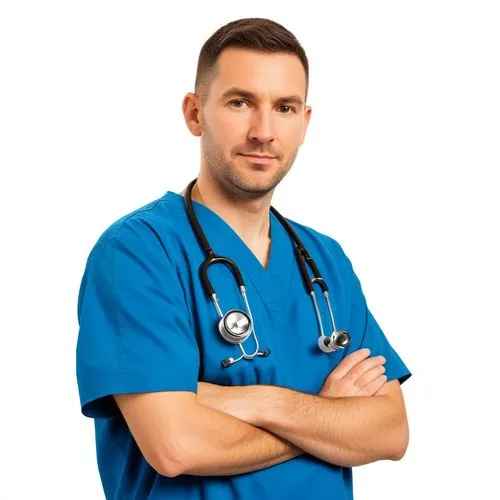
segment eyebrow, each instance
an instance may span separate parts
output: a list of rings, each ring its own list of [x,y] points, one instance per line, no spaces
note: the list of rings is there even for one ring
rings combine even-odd
[[[239,96],[247,98],[251,100],[257,100],[256,94],[250,91],[241,88],[235,87],[231,87],[221,95],[221,100],[224,100],[232,96]],[[301,107],[305,104],[302,99],[298,94],[294,94],[289,96],[278,98],[276,102],[279,103],[285,102],[290,103],[294,103]]]

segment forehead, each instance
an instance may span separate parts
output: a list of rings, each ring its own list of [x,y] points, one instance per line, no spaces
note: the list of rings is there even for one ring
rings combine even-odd
[[[277,98],[290,94],[298,94],[303,99],[305,95],[306,79],[305,71],[298,56],[294,54],[282,53],[267,53],[236,47],[229,47],[220,54],[217,63],[217,74],[212,83],[212,91],[214,96],[219,97],[228,89],[232,87],[242,88],[263,96],[270,94]]]

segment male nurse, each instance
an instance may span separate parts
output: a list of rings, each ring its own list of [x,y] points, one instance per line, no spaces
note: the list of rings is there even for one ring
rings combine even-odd
[[[218,328],[219,316],[200,279],[200,267],[206,256],[187,215],[184,192],[170,192],[113,222],[99,237],[88,257],[78,299],[77,377],[83,414],[94,419],[98,467],[106,499],[150,499],[259,500],[280,498],[353,499],[352,468],[380,460],[401,460],[408,446],[409,432],[401,384],[412,375],[370,312],[354,267],[337,240],[296,221],[288,220],[315,261],[329,287],[331,304],[337,327],[350,332],[350,345],[327,354],[318,348],[318,324],[313,304],[304,286],[290,237],[270,210],[274,190],[289,171],[304,140],[312,112],[307,102],[309,71],[307,56],[294,35],[277,22],[262,18],[244,18],[223,25],[204,43],[199,56],[194,93],[187,93],[181,105],[188,130],[200,139],[202,163],[191,193],[196,216],[214,251],[234,260],[242,272],[259,342],[271,354],[222,366],[220,360],[237,357],[240,348],[224,339]],[[245,308],[233,275],[221,264],[210,273],[223,310]],[[328,308],[321,301],[318,308],[326,328],[331,331]],[[321,209],[336,210],[328,201]]]

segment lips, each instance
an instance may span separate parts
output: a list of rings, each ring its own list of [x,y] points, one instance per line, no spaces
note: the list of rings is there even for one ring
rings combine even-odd
[[[271,157],[255,156],[240,154],[243,158],[245,158],[247,162],[255,165],[256,164],[272,164],[275,158]]]
[[[242,154],[240,155],[254,158],[260,158],[265,159],[263,158],[272,159],[276,158],[273,156],[268,156],[249,154]]]

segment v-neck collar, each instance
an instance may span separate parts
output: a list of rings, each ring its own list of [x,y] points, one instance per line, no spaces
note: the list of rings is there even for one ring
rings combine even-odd
[[[193,200],[193,206],[197,217],[210,245],[216,254],[227,257],[233,260],[239,268],[245,282],[252,281],[257,291],[268,307],[276,311],[282,309],[288,290],[294,262],[294,254],[293,243],[287,232],[273,213],[269,211],[270,221],[270,252],[266,269],[252,251],[233,228],[221,217],[205,205]],[[164,196],[175,201],[185,211],[184,196],[169,190]]]

